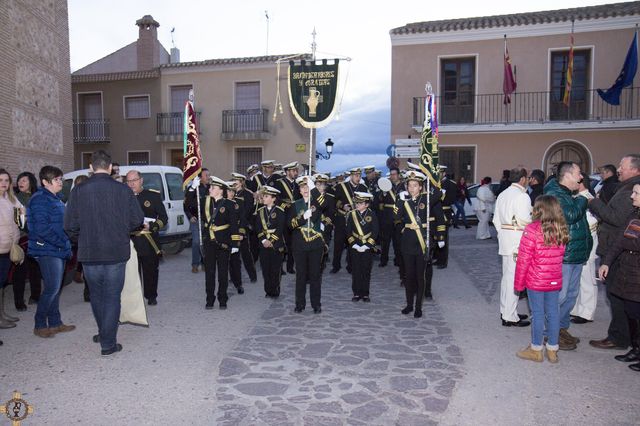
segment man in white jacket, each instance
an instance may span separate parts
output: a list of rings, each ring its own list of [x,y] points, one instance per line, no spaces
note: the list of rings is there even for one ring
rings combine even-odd
[[[476,239],[480,240],[489,239],[491,238],[489,223],[490,218],[493,211],[496,197],[491,190],[491,177],[485,177],[482,181],[482,185],[478,188],[476,196],[477,200],[476,213],[478,220],[478,226],[477,228]]]
[[[501,317],[503,326],[517,326],[521,327],[530,325],[530,321],[526,321],[527,316],[517,314],[517,306],[519,297],[514,288],[514,282],[517,254],[524,227],[531,222],[531,213],[532,209],[531,202],[525,187],[527,179],[527,171],[522,168],[511,169],[510,176],[511,186],[504,190],[497,198],[493,220],[494,225],[498,233],[499,253],[502,257],[502,272],[500,306]]]

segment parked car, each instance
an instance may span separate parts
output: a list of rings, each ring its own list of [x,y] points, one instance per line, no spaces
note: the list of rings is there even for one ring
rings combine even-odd
[[[473,220],[477,220],[476,213],[476,206],[478,205],[477,194],[478,188],[482,185],[478,184],[473,184],[468,187],[469,195],[471,203],[467,200],[464,205],[466,217]],[[501,183],[495,182],[490,185],[492,191],[497,198],[497,192]]]
[[[191,235],[189,222],[184,211],[183,203],[184,193],[182,189],[182,171],[176,167],[157,165],[147,165],[143,166],[120,166],[120,173],[124,176],[129,171],[134,169],[139,171],[144,181],[144,188],[153,189],[160,192],[169,219],[166,227],[160,231],[160,241],[163,251],[168,254],[176,254],[190,244]],[[61,195],[65,203],[73,187],[73,180],[79,175],[89,175],[90,169],[84,169],[71,172],[64,175],[63,188]]]

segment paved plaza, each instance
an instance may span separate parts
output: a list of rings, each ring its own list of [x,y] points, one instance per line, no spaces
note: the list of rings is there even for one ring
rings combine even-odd
[[[191,274],[189,251],[168,258],[161,264],[158,306],[148,308],[150,327],[121,326],[119,336],[124,351],[107,359],[100,356],[99,346],[90,340],[96,329],[88,304],[82,301],[82,284],[66,286],[60,299],[63,321],[79,326],[76,331],[45,340],[32,335],[34,305],[26,313],[16,313],[9,305],[9,312],[22,318],[15,329],[1,331],[0,401],[4,402],[17,389],[36,411],[24,424],[93,424],[352,425],[617,424],[638,424],[640,377],[612,357],[619,352],[590,348],[588,339],[604,337],[609,317],[603,291],[594,323],[573,326],[571,332],[582,339],[576,351],[560,353],[560,364],[526,362],[515,358],[515,352],[529,343],[529,328],[502,328],[498,308],[500,269],[496,240],[476,241],[474,229],[452,231],[449,268],[434,271],[434,301],[425,304],[423,319],[400,315],[405,300],[395,267],[378,268],[374,262],[371,303],[351,302],[351,279],[344,269],[334,276],[325,271],[322,290],[322,313],[316,316],[310,306],[301,314],[293,313],[293,275],[284,275],[282,296],[276,301],[264,298],[261,280],[251,285],[245,275],[245,295],[238,295],[230,288],[229,310],[204,311],[204,273]],[[521,312],[526,312],[526,301],[521,301]]]

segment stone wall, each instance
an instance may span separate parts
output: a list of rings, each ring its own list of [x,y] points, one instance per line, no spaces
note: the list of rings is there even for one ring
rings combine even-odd
[[[46,164],[56,165],[66,171],[73,170],[73,148],[68,18],[67,0],[2,0],[0,4],[0,39],[6,40],[0,60],[0,166],[8,169],[13,176],[22,171],[31,171],[37,174],[39,168]]]

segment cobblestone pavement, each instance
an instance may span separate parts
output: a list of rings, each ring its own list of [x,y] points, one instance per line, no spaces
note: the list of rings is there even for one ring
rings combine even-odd
[[[462,355],[436,303],[427,303],[424,308],[425,316],[419,319],[401,315],[400,310],[404,305],[404,291],[399,285],[395,267],[376,267],[372,282],[372,303],[351,302],[350,276],[343,270],[336,275],[324,274],[322,292],[323,313],[316,315],[308,310],[300,314],[293,313],[293,275],[286,275],[284,296],[269,307],[256,325],[221,362],[216,396],[220,415],[216,420],[219,424],[338,425],[344,424],[357,425],[376,424],[423,425],[435,423],[447,407],[456,383],[462,376]]]

